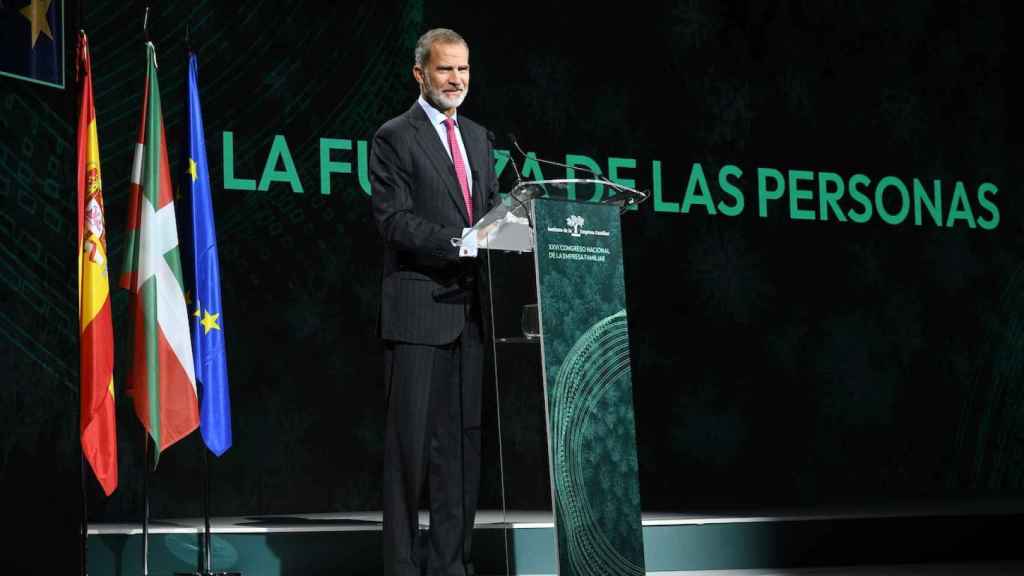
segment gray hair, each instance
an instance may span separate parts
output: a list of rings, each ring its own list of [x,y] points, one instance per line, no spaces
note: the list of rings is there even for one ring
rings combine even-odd
[[[468,45],[461,35],[452,30],[443,28],[436,28],[428,31],[421,36],[417,42],[414,52],[414,60],[416,65],[422,68],[426,66],[427,60],[429,59],[432,46],[436,43],[447,44],[462,44],[468,48]]]

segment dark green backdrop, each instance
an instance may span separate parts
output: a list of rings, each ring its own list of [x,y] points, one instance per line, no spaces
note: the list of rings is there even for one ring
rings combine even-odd
[[[200,59],[200,79],[221,248],[224,302],[236,444],[215,466],[215,513],[227,515],[378,509],[383,411],[381,352],[373,334],[381,247],[356,175],[334,175],[331,195],[319,194],[319,138],[368,140],[378,125],[411,106],[416,94],[410,72],[413,43],[426,28],[443,25],[458,29],[471,44],[472,84],[463,113],[492,128],[502,149],[510,132],[543,158],[585,153],[607,169],[607,157],[636,158],[639,166],[625,174],[650,189],[652,160],[661,161],[665,198],[680,202],[694,161],[713,176],[724,163],[743,168],[748,207],[740,216],[656,213],[651,202],[622,221],[643,508],[650,510],[957,502],[1024,497],[1024,241],[1018,165],[1022,145],[1011,128],[1021,93],[1010,88],[1019,60],[1018,31],[1005,3],[951,6],[919,1],[851,6],[841,2],[722,2],[696,0],[599,10],[540,3],[352,2],[156,3],[152,17],[169,142],[177,146],[184,115],[184,27],[189,22]],[[42,526],[49,514],[67,515],[78,502],[77,385],[72,168],[75,94],[0,77],[0,493]],[[798,221],[778,210],[760,219],[752,191],[756,167],[886,176],[997,184],[1001,223],[995,230]],[[119,272],[130,165],[144,72],[140,3],[92,1],[81,12],[90,37],[113,273]],[[95,520],[137,519],[140,510],[142,435],[117,373],[121,487],[107,500],[88,479],[89,515]],[[195,435],[164,453],[151,491],[154,517],[198,516],[200,445]],[[265,192],[223,189],[221,134],[233,131],[236,175],[258,179],[275,134],[285,135],[306,192],[275,183]],[[534,469],[509,471],[521,486],[536,486],[523,505],[544,506],[549,498]],[[536,429],[505,424],[505,434],[540,451]],[[114,292],[115,331],[124,334],[126,296]],[[485,487],[483,507],[497,507],[497,489]],[[334,151],[334,159],[356,162],[355,152]],[[74,29],[78,5],[70,2],[68,30]]]

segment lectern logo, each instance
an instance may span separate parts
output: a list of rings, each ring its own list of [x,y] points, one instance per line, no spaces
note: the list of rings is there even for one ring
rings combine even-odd
[[[571,235],[574,237],[581,237],[581,229],[585,222],[583,218],[577,215],[572,215],[566,219],[566,224],[571,230]]]
[[[559,234],[567,234],[574,238],[593,236],[600,237],[609,237],[611,233],[607,230],[595,230],[583,227],[586,222],[584,218],[576,214],[573,214],[565,218],[565,227],[549,226],[546,231]]]

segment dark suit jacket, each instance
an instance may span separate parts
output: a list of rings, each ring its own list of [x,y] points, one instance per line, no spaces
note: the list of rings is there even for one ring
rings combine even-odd
[[[384,339],[418,344],[441,345],[454,341],[461,333],[471,306],[480,304],[479,260],[475,258],[461,258],[450,241],[500,202],[493,152],[493,139],[486,129],[459,113],[458,122],[471,172],[474,214],[471,222],[468,218],[454,166],[434,128],[417,102],[410,110],[384,124],[374,136],[369,161],[373,215],[386,247],[379,318],[380,336]]]

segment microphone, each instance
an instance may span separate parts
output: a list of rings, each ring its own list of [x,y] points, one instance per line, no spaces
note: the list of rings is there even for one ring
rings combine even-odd
[[[560,167],[572,170],[581,170],[588,173],[605,182],[613,186],[618,186],[602,175],[587,168],[580,166],[573,166],[535,157],[536,160],[542,163]],[[528,157],[516,140],[514,134],[509,134],[509,137],[515,148],[520,154],[524,158]]]
[[[524,195],[521,190],[519,193],[510,193],[509,197],[517,203],[523,215],[527,218],[529,227],[533,228],[529,210],[525,203],[538,194],[534,191],[527,190]],[[514,158],[510,151],[509,156],[509,160],[512,166],[516,176],[516,182],[512,192],[519,190],[519,186],[523,183],[522,177]],[[514,133],[507,133],[508,138],[512,143],[515,148],[521,151],[515,137]],[[515,208],[511,212],[515,215]]]
[[[620,191],[629,193],[627,198],[623,203],[623,210],[627,206],[644,202],[649,198],[650,193],[636,190],[615,183],[611,181],[603,175],[581,166],[573,166],[540,158],[535,157],[536,161],[546,164],[560,167],[575,171],[580,170],[590,174],[596,179],[601,181],[613,188]],[[523,158],[528,157],[516,140],[515,135],[510,133],[509,138],[515,148]],[[635,199],[638,195],[640,200]]]
[[[516,164],[513,156],[510,151],[509,156],[509,160],[512,165],[514,171],[516,175],[516,185],[519,185],[522,181],[521,174]],[[507,135],[509,139],[518,150],[518,145],[515,136],[512,132]],[[493,132],[491,135],[493,144]]]

